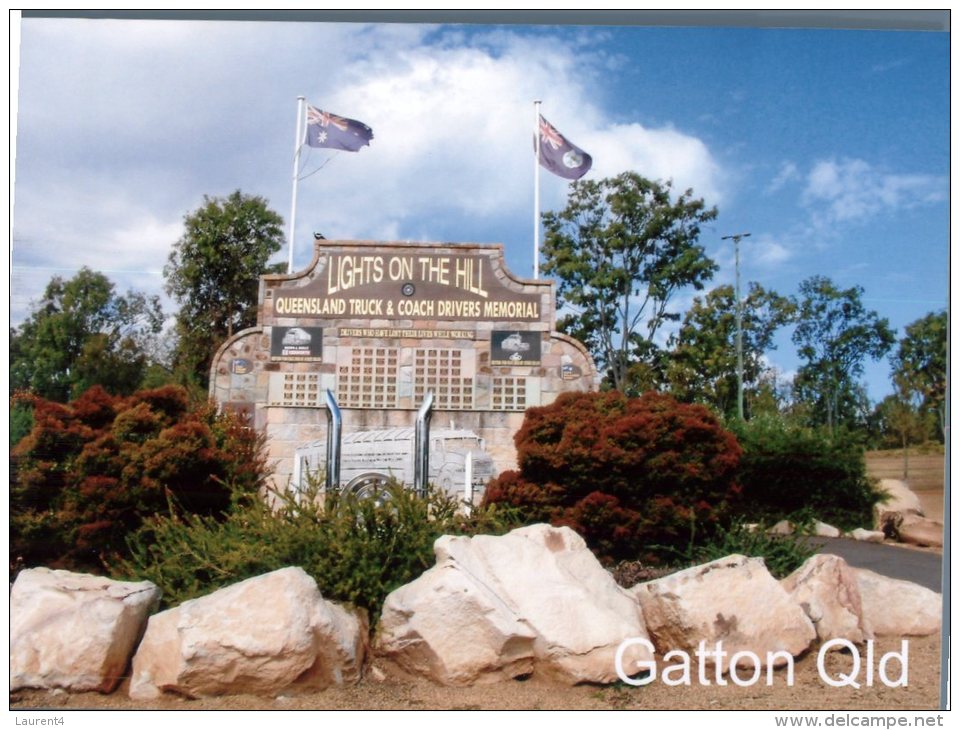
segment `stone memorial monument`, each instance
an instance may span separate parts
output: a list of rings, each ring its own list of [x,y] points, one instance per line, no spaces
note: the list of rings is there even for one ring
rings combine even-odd
[[[234,335],[220,347],[212,362],[210,392],[221,407],[245,414],[251,426],[265,433],[277,487],[301,476],[297,450],[326,438],[325,391],[329,388],[341,410],[344,438],[352,433],[412,428],[418,407],[433,392],[433,425],[480,441],[496,472],[517,466],[513,439],[527,408],[549,404],[563,391],[596,391],[600,381],[593,360],[580,342],[555,331],[556,300],[553,282],[518,279],[506,269],[501,245],[317,240],[312,262],[302,271],[288,275],[265,275],[260,282],[257,325]]]

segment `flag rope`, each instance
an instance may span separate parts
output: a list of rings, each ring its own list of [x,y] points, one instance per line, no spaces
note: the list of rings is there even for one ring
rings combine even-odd
[[[308,173],[300,175],[299,180],[304,180],[315,174],[321,170],[330,162],[337,156],[340,151],[338,149],[328,157],[315,169]],[[306,167],[305,163],[302,167]]]

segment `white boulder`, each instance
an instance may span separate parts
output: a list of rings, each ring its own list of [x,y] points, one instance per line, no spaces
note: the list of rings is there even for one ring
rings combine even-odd
[[[23,570],[17,577],[10,594],[10,690],[29,687],[108,692],[112,691],[124,675],[149,614],[157,609],[161,591],[151,582],[121,582],[102,577],[44,568]]]
[[[942,595],[912,582],[890,578],[865,569],[853,569],[856,576],[861,596],[864,620],[877,636],[920,636],[934,634],[941,630]]]
[[[789,660],[781,652],[795,656],[805,651],[816,637],[816,632],[809,618],[767,570],[762,559],[733,555],[630,588],[641,605],[648,630],[659,653],[677,650],[693,655],[703,642],[706,649],[715,654],[712,659],[722,673],[729,668],[729,658],[741,651],[751,652],[764,665],[780,666]],[[743,661],[744,666],[753,666],[750,658]],[[723,653],[713,652],[719,642]]]
[[[874,529],[878,531],[885,531],[889,522],[897,516],[914,515],[923,516],[924,514],[919,498],[909,487],[905,481],[896,479],[880,479],[879,484],[880,490],[886,492],[888,496],[885,501],[877,502],[873,507]]]
[[[873,531],[862,528],[857,528],[844,534],[845,536],[856,540],[875,543],[883,543],[885,539],[885,534],[881,531]]]
[[[134,657],[130,696],[135,699],[151,699],[166,691],[192,697],[242,693],[275,694],[281,690],[316,689],[360,680],[367,631],[365,619],[323,599],[315,581],[301,568],[289,567],[246,580],[152,616],[139,649]]]
[[[628,638],[647,638],[641,610],[629,594],[605,571],[580,537],[570,529],[534,524],[503,536],[441,537],[434,543],[437,564],[418,579],[389,595],[385,603],[378,633],[378,650],[407,668],[445,684],[461,685],[534,673],[572,684],[580,682],[607,683],[617,681],[615,657],[619,644]],[[634,645],[623,656],[623,667],[651,659],[650,652]]]
[[[771,527],[767,532],[772,535],[788,536],[793,534],[795,530],[794,524],[787,520],[781,520]]]
[[[843,559],[835,555],[821,554],[810,558],[799,568],[780,582],[793,601],[800,605],[813,623],[820,641],[825,642],[832,639],[841,638],[858,644],[874,637],[863,618],[862,603],[856,575]]]
[[[509,679],[532,673],[534,664],[534,643],[537,633],[480,579],[450,562],[428,570],[420,578],[393,591],[386,599],[377,633],[378,653],[393,659],[407,670],[447,685],[465,685]]]
[[[837,538],[841,536],[841,531],[836,527],[820,521],[815,521],[813,529],[813,534],[822,537]]]

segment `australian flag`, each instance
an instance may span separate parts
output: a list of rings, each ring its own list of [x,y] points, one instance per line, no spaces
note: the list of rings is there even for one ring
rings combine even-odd
[[[592,157],[588,154],[570,142],[562,135],[541,115],[539,119],[540,149],[539,164],[554,174],[567,179],[575,180],[580,178],[588,172],[592,165]]]
[[[306,142],[309,146],[321,148],[329,148],[348,151],[357,151],[363,146],[368,145],[373,137],[373,133],[370,127],[358,121],[341,117],[315,108],[307,104],[307,129]]]

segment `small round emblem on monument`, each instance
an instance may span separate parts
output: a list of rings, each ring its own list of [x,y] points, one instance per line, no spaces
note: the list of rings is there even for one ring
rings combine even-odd
[[[407,282],[402,285],[401,289],[401,293],[405,296],[410,297],[415,293],[416,289],[413,283]]]

